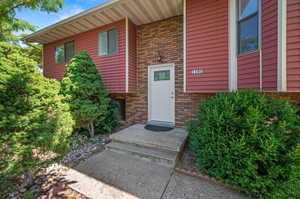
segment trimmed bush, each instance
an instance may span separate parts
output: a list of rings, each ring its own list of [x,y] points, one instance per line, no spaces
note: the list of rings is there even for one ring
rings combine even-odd
[[[31,173],[37,169],[47,166],[53,159],[43,157],[49,151],[58,153],[62,153],[68,148],[68,136],[72,133],[74,122],[70,113],[68,105],[62,102],[63,98],[59,93],[59,82],[45,78],[40,74],[35,72],[37,63],[23,55],[19,48],[11,44],[0,43],[0,173],[7,177],[14,177],[26,171]],[[58,157],[54,155],[54,159]]]
[[[108,107],[107,114],[105,118],[98,118],[95,123],[95,133],[99,134],[103,134],[110,133],[119,125],[120,117],[118,110],[118,104],[114,101],[112,99],[108,105]]]
[[[95,132],[95,128],[94,126],[95,122],[104,122],[108,118],[112,117],[112,112],[114,112],[114,108],[111,104],[111,100],[108,96],[108,93],[104,84],[101,80],[101,76],[92,60],[87,51],[82,51],[73,57],[71,61],[67,66],[67,70],[62,81],[61,86],[61,93],[65,96],[66,102],[70,105],[70,109],[72,113],[73,117],[76,122],[76,128],[84,128],[88,130],[92,138]],[[100,131],[104,131],[106,129],[113,128],[113,126],[107,126],[111,125],[110,120],[107,124],[102,124],[103,130],[97,128],[96,132]]]
[[[276,198],[279,194],[288,193],[289,191],[283,189],[282,185],[291,182],[299,181],[296,176],[294,171],[300,168],[296,158],[300,153],[295,150],[299,144],[300,128],[299,124],[300,120],[296,113],[296,109],[284,99],[278,99],[273,97],[267,98],[254,91],[247,90],[245,91],[219,94],[203,102],[199,106],[198,116],[199,123],[190,122],[188,129],[190,138],[190,145],[197,159],[197,165],[201,171],[211,176],[230,184],[234,185],[255,195],[262,198]],[[291,197],[291,195],[284,195],[285,198]],[[289,189],[290,185],[283,188]]]

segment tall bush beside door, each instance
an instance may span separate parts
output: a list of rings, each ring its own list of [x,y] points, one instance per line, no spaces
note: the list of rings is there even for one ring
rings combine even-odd
[[[93,137],[95,133],[95,129],[94,126],[96,121],[100,122],[111,116],[112,112],[114,112],[109,109],[114,109],[111,100],[108,96],[107,90],[104,84],[101,80],[101,77],[87,51],[81,51],[79,54],[75,55],[67,65],[67,69],[61,84],[61,93],[65,96],[66,102],[70,105],[70,109],[72,113],[74,119],[78,128],[86,128],[89,132],[91,137]]]
[[[299,164],[299,149],[300,127],[300,118],[296,113],[296,109],[284,99],[266,98],[255,91],[248,90],[244,91],[218,94],[199,105],[198,117],[199,123],[191,122],[188,129],[190,138],[190,145],[197,159],[197,164],[200,170],[211,176],[223,181],[239,187],[253,194],[262,198],[296,198],[295,193],[299,185],[299,176],[295,171],[300,169]]]

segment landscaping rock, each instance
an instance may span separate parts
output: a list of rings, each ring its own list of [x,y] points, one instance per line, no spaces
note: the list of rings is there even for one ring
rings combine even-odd
[[[109,144],[107,143],[111,142],[111,138],[110,137],[105,135],[105,136],[102,137],[101,143],[104,144]]]
[[[86,197],[67,187],[68,183],[62,174],[64,169],[61,164],[57,163],[52,165],[43,171],[33,179],[30,186],[24,186],[25,180],[26,179],[24,176],[20,179],[21,183],[20,187],[16,188],[20,191],[18,191],[7,194],[4,198],[13,199],[21,199],[26,192],[37,193],[39,199],[48,199],[71,198],[86,199]],[[94,138],[86,139],[82,145],[82,143],[77,145],[66,154],[64,156],[61,162],[69,167],[73,167],[77,165],[81,160],[84,160],[96,153],[100,152],[104,149],[104,145],[110,141],[109,136],[95,136]],[[0,174],[0,184],[2,180],[3,182],[3,178]],[[0,193],[0,199],[2,196]],[[46,156],[42,158],[47,158]],[[58,195],[58,197],[55,196]]]

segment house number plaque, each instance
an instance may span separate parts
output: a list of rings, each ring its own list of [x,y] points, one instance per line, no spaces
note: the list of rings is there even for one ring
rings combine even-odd
[[[200,69],[193,69],[192,72],[193,75],[200,74],[204,73],[204,71]]]

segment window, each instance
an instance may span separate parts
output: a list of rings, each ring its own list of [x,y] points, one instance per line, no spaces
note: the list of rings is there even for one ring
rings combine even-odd
[[[68,62],[73,58],[75,49],[74,41],[70,41],[70,42],[65,43],[65,62]]]
[[[125,103],[126,105],[125,99],[115,99],[117,100],[113,100],[117,103],[118,108],[117,106],[117,112],[118,110],[117,114],[119,115],[120,119],[120,120],[125,121],[126,119],[126,108]]]
[[[251,51],[257,50],[258,48],[258,37],[259,24],[258,11],[259,9],[258,4],[258,0],[238,0],[239,3],[238,8],[238,33],[239,37],[238,46],[239,54],[242,54]]]
[[[60,45],[62,46],[57,46],[55,49],[55,62],[58,64],[64,62],[64,45]]]
[[[118,30],[116,29],[110,29],[112,30],[105,31],[100,33],[99,36],[99,55],[102,56],[106,55],[113,54],[117,53],[118,49],[117,50],[118,42]]]
[[[75,46],[74,41],[70,41],[70,42],[65,43],[62,45],[56,47],[55,50],[55,61],[57,64],[65,62],[69,62],[71,60],[75,53]]]
[[[154,81],[169,80],[170,80],[170,70],[165,70],[163,71],[155,71],[154,74]]]

